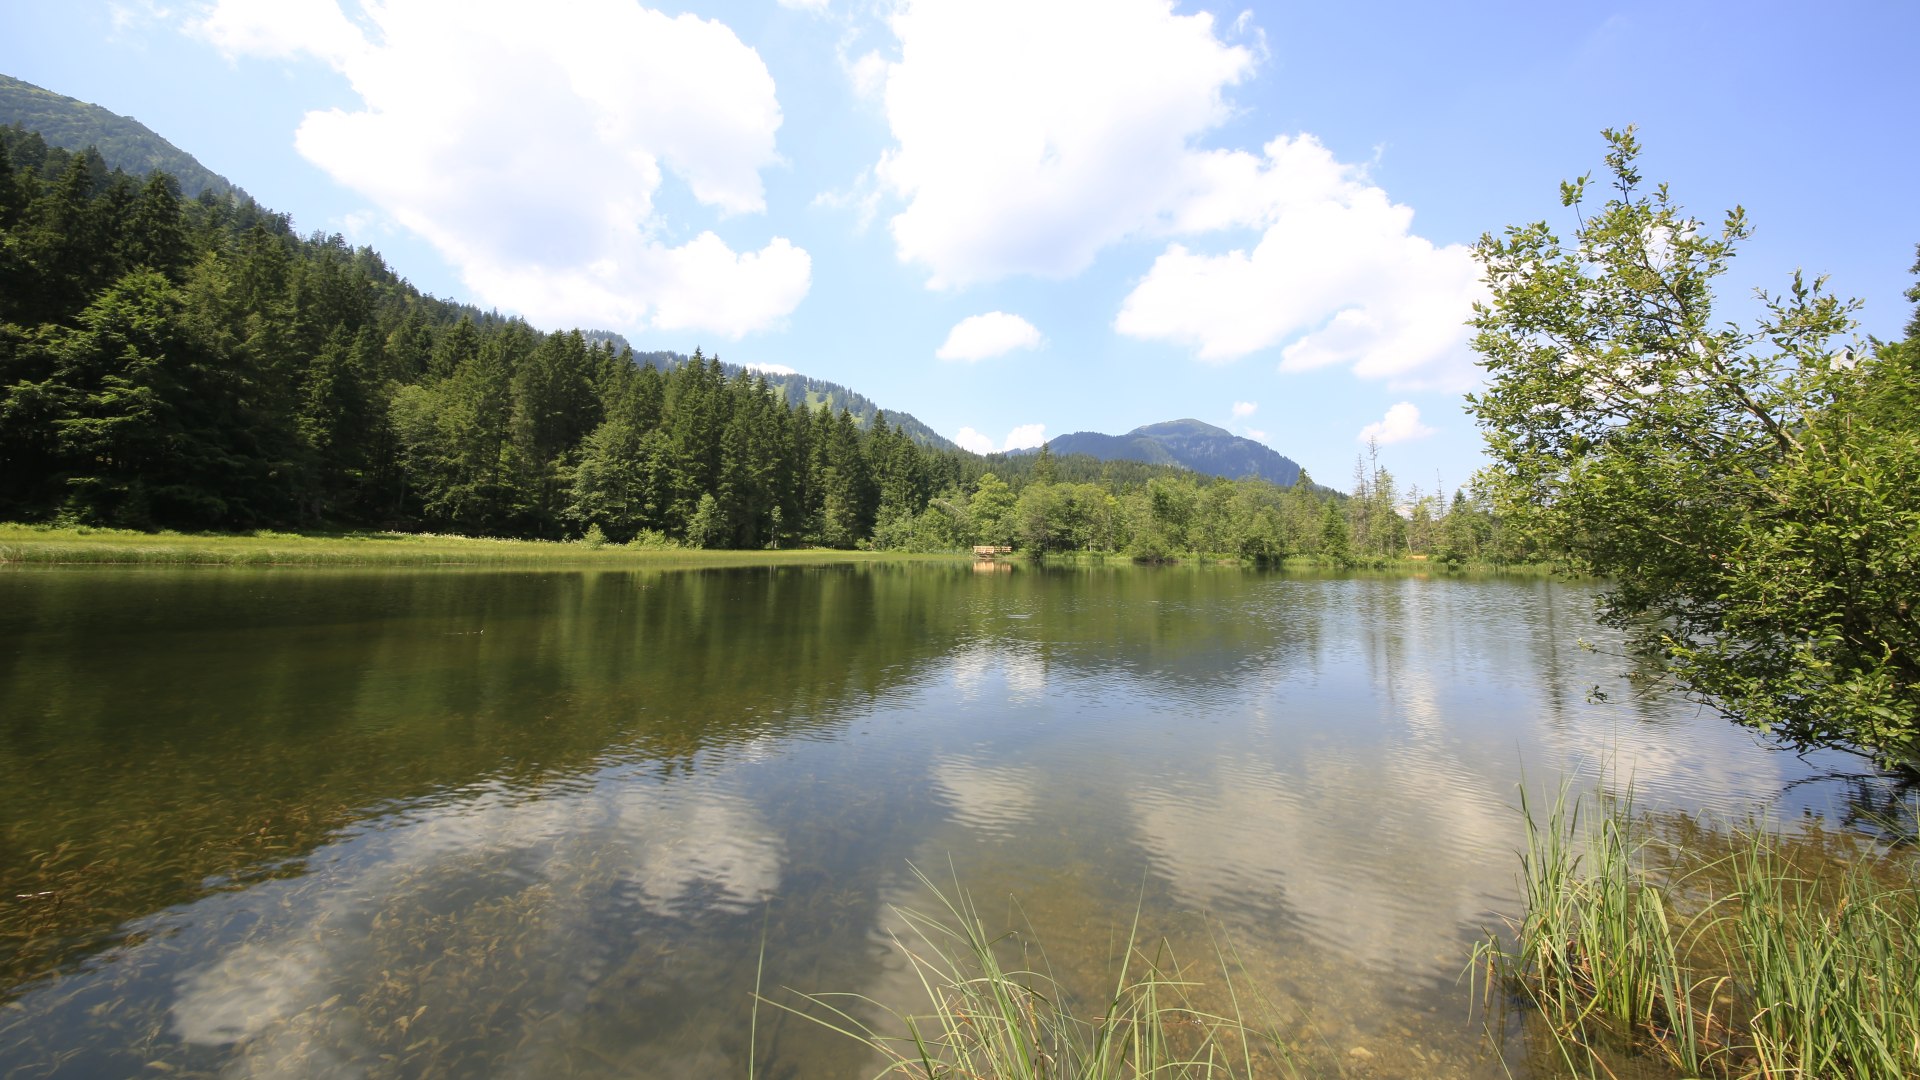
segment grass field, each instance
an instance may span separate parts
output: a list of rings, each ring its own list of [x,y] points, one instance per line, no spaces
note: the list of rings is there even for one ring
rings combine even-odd
[[[666,546],[600,544],[385,532],[313,532],[187,533],[0,523],[0,565],[68,565],[277,566],[510,567],[517,566],[682,568],[852,562],[954,561],[971,558],[966,552],[918,554],[890,551],[851,551],[817,548],[782,550],[705,550]],[[1472,564],[1459,568],[1413,559],[1365,561],[1343,571],[1302,556],[1287,560],[1285,570],[1311,573],[1380,571],[1404,575],[1552,574],[1553,568],[1541,565]],[[1066,553],[1048,555],[1048,565],[1132,565],[1125,553]],[[1187,565],[1240,564],[1236,558],[1188,554],[1176,561]],[[1017,552],[1006,561],[1026,560]]]
[[[74,565],[78,564],[266,567],[277,566],[513,567],[684,568],[879,561],[953,561],[963,556],[809,549],[770,551],[713,551],[668,547],[591,546],[582,542],[509,540],[442,535],[375,532],[353,533],[291,533],[264,531],[239,534],[181,533],[0,524],[0,565]]]

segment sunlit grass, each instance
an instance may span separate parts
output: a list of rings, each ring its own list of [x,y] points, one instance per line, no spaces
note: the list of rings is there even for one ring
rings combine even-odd
[[[799,1004],[756,998],[840,1033],[871,1048],[880,1064],[874,1076],[1000,1080],[1134,1080],[1147,1077],[1186,1080],[1297,1076],[1292,1059],[1279,1037],[1242,1019],[1247,991],[1233,978],[1237,964],[1228,947],[1216,947],[1217,983],[1209,987],[1188,975],[1164,942],[1149,952],[1140,941],[1137,911],[1108,992],[1084,1011],[1046,968],[1044,954],[1025,934],[992,934],[964,889],[942,890],[916,868],[913,872],[939,902],[935,914],[896,908],[909,933],[893,937],[893,947],[908,960],[928,1003],[924,1012],[899,1012],[860,994],[794,992]],[[1196,1003],[1202,991],[1219,995],[1226,1011],[1213,1011]],[[884,1016],[889,1030],[879,1030],[861,1016]]]
[[[383,532],[303,533],[263,531],[235,534],[156,532],[96,528],[0,524],[0,564],[26,565],[119,564],[194,566],[469,566],[703,567],[859,561],[941,560],[953,557],[813,549],[769,551],[712,551],[666,546],[601,544]]]
[[[1749,1078],[1909,1078],[1920,1074],[1920,893],[1912,865],[1901,857],[1855,848],[1833,865],[1829,847],[1815,859],[1771,831],[1751,826],[1724,837],[1726,853],[1711,858],[1653,843],[1629,798],[1607,801],[1589,818],[1585,801],[1562,792],[1542,819],[1522,796],[1528,840],[1521,854],[1525,911],[1513,928],[1511,946],[1492,939],[1476,954],[1490,976],[1519,991],[1574,1062],[1605,1070],[1603,1051],[1616,1049],[1663,1058],[1682,1074]]]
[[[188,566],[599,566],[700,567],[836,561],[947,561],[971,557],[969,552],[920,554],[891,551],[851,551],[815,548],[771,551],[687,549],[654,537],[651,543],[610,544],[594,535],[574,541],[545,541],[386,531],[191,533],[9,523],[0,523],[0,565],[134,564]],[[1549,566],[1473,564],[1455,567],[1428,561],[1376,559],[1360,563],[1339,573],[1386,572],[1397,575],[1543,575],[1553,572]],[[1044,561],[1054,565],[1131,565],[1124,553],[1070,552],[1050,555]],[[1289,572],[1322,573],[1329,569],[1312,557],[1295,557],[1283,564]],[[1237,557],[1187,554],[1180,560],[1193,565],[1241,564]]]

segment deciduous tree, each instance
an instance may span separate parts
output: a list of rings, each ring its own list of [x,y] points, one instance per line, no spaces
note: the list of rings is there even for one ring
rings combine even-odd
[[[1749,327],[1718,320],[1712,288],[1750,230],[1738,207],[1714,230],[1686,214],[1662,185],[1648,190],[1636,165],[1639,143],[1630,129],[1606,132],[1609,198],[1592,209],[1587,177],[1562,185],[1562,203],[1580,215],[1570,243],[1543,222],[1512,227],[1476,247],[1492,295],[1473,320],[1489,388],[1469,401],[1495,460],[1485,479],[1500,512],[1565,555],[1575,567],[1610,577],[1601,613],[1626,630],[1686,689],[1729,715],[1791,744],[1844,746],[1911,767],[1920,757],[1920,492],[1920,369],[1910,351],[1843,344],[1854,307],[1797,274],[1785,295],[1762,297],[1764,313]]]

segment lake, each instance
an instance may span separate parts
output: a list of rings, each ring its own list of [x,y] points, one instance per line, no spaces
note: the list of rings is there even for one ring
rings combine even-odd
[[[1817,779],[1846,762],[1774,752],[1714,714],[1626,678],[1617,636],[1593,622],[1591,587],[1532,578],[1258,573],[1229,568],[1055,568],[929,563],[649,572],[11,570],[0,579],[0,1077],[747,1076],[754,1027],[758,1077],[870,1076],[876,1063],[853,1042],[752,1000],[758,966],[764,994],[847,992],[914,1008],[917,984],[889,937],[905,928],[898,910],[935,907],[914,867],[1038,944],[1064,983],[1097,994],[1133,920],[1204,976],[1219,942],[1231,947],[1310,1073],[1393,1077],[1529,1075],[1537,1060],[1489,1040],[1462,970],[1484,930],[1516,911],[1517,785],[1550,792],[1567,776],[1631,775],[1641,805],[1734,818],[1840,815],[1847,785]]]

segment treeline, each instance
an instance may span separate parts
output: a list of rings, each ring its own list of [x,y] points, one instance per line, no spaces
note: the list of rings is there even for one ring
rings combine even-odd
[[[983,468],[1007,468],[1008,479],[990,470],[975,477],[963,467],[964,486],[935,496],[917,519],[897,522],[875,535],[884,546],[936,550],[970,543],[1008,545],[1030,553],[1121,553],[1141,560],[1158,561],[1189,556],[1232,557],[1267,564],[1304,556],[1342,567],[1414,557],[1453,564],[1534,562],[1543,556],[1527,537],[1505,528],[1482,495],[1459,490],[1445,506],[1439,496],[1400,490],[1388,469],[1359,470],[1354,493],[1342,497],[1316,484],[1304,469],[1295,485],[1283,488],[1253,477],[1230,481],[1138,462],[1101,462],[1081,454],[1055,458],[1043,447],[1039,454],[972,459]]]
[[[851,413],[856,423],[864,429],[884,410],[863,395],[843,385],[779,369],[753,367],[748,370],[764,376],[769,386],[781,394],[790,405],[802,405],[816,409],[824,406],[836,413],[844,408]],[[895,428],[904,430],[919,446],[940,450],[957,449],[957,445],[907,413],[897,410],[887,414],[887,419]],[[679,365],[691,358],[679,353],[660,350],[633,354],[637,364],[671,368]],[[585,333],[589,344],[612,342],[617,350],[628,348],[628,343],[622,335],[606,331],[590,331]],[[736,365],[722,364],[729,374],[735,373]]]
[[[595,528],[616,541],[651,534],[706,546],[850,545],[870,537],[879,516],[913,513],[953,475],[952,460],[924,454],[880,419],[863,432],[846,416],[786,407],[757,376],[732,375],[702,356],[666,372],[573,334],[551,334],[418,295],[367,249],[352,249],[336,236],[295,237],[286,220],[244,199],[181,199],[172,177],[157,173],[142,182],[105,169],[97,155],[49,148],[35,138],[7,138],[0,148],[0,223],[5,242],[0,293],[0,515],[16,519],[202,528],[349,524],[556,539]]]
[[[1485,508],[1462,494],[1442,514],[1427,499],[1404,502],[1383,468],[1345,498],[1305,479],[1287,490],[1256,480],[1218,481],[1166,466],[1039,454],[985,456],[925,446],[878,413],[868,422],[789,398],[765,378],[704,356],[635,358],[630,349],[575,332],[542,334],[523,322],[418,294],[373,252],[328,235],[296,236],[288,220],[237,194],[183,199],[172,177],[109,171],[96,153],[52,149],[34,134],[0,128],[0,520],[205,529],[369,527],[498,536],[747,548],[812,546],[946,550],[990,542],[1038,553],[1111,552],[1155,560],[1196,553],[1269,561],[1307,554],[1338,562],[1417,555],[1464,559],[1514,557]]]
[[[37,135],[0,128],[0,515],[17,519],[214,528],[404,517],[407,496],[386,414],[390,384],[426,379],[462,321],[472,339],[508,331],[500,318],[418,294],[368,249],[351,250],[339,237],[296,237],[287,219],[241,196],[220,196],[209,189],[185,202],[173,177],[158,172],[143,180],[106,169],[98,154],[49,148]]]

